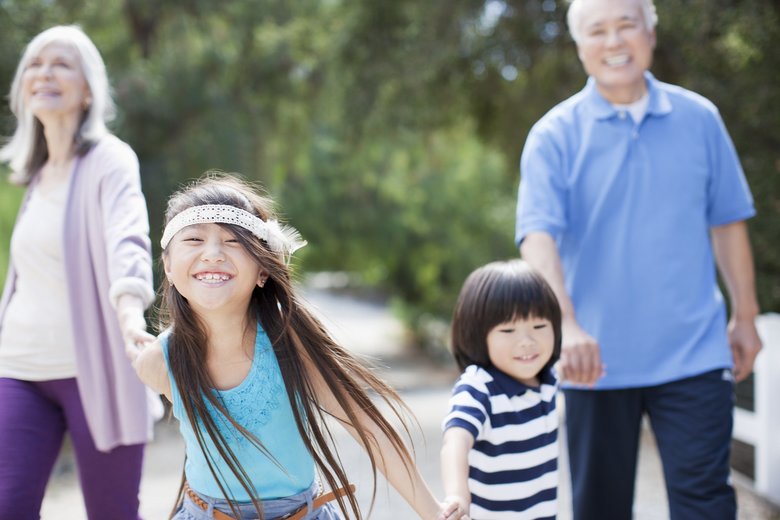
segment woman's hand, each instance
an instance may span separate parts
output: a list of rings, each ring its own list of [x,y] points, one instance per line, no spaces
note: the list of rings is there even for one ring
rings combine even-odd
[[[154,341],[155,337],[147,332],[147,325],[144,316],[142,300],[136,296],[125,294],[120,297],[117,303],[117,316],[124,343],[126,355],[134,362],[138,354],[139,348]]]

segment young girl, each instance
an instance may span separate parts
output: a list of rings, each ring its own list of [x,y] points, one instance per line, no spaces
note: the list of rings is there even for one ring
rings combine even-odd
[[[149,348],[128,352],[142,381],[171,400],[186,446],[185,478],[172,519],[245,518],[326,520],[341,518],[334,505],[360,519],[359,507],[337,453],[329,446],[332,436],[326,417],[334,418],[366,449],[374,471],[378,468],[424,520],[468,518],[455,502],[447,506],[436,501],[420,475],[402,439],[370,399],[369,389],[383,398],[397,416],[402,405],[398,395],[331,339],[321,324],[300,303],[294,293],[288,268],[289,255],[304,244],[295,230],[280,226],[274,218],[270,201],[233,176],[211,174],[172,196],[165,215],[166,225],[161,242],[166,280],[163,284],[164,333]],[[323,495],[315,468],[334,492]]]
[[[450,410],[443,423],[444,433],[441,454],[441,466],[445,495],[470,513],[471,519],[555,519],[558,480],[557,463],[558,452],[557,433],[558,419],[555,408],[556,380],[551,368],[559,356],[561,344],[561,314],[555,294],[541,276],[520,260],[487,264],[473,272],[466,280],[458,299],[452,322],[452,351],[462,373],[455,385],[450,402]]]

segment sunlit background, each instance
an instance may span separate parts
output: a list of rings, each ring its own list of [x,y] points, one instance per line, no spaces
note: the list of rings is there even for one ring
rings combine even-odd
[[[170,191],[208,169],[235,171],[261,183],[279,202],[283,214],[310,241],[297,260],[298,274],[326,271],[346,272],[349,284],[372,288],[391,298],[414,331],[432,317],[448,317],[456,293],[467,273],[483,262],[517,255],[513,240],[519,154],[530,126],[547,110],[582,87],[585,79],[565,25],[565,2],[552,0],[472,1],[366,0],[164,0],[0,0],[0,88],[7,92],[23,46],[39,31],[58,23],[79,23],[95,41],[107,63],[120,113],[112,129],[138,153],[155,245],[161,231],[161,214]],[[780,309],[780,6],[774,0],[659,0],[658,46],[653,71],[657,77],[702,93],[717,104],[736,144],[757,202],[758,216],[750,222],[763,311]],[[21,191],[0,183],[0,271],[5,272],[11,228]],[[5,102],[0,112],[0,134],[10,135],[13,123]]]

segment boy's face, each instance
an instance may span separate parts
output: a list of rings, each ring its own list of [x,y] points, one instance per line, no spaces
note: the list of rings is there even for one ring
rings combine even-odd
[[[521,383],[532,386],[537,386],[539,382],[538,374],[551,358],[554,348],[554,334],[553,327],[549,320],[532,317],[528,319],[517,319],[496,325],[488,332],[487,339],[488,353],[491,363],[498,369]]]

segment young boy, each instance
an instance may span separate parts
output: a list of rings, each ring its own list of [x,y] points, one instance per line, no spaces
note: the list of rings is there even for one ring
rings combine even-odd
[[[551,368],[559,356],[561,344],[561,314],[555,294],[542,277],[521,260],[489,263],[473,272],[465,282],[458,299],[452,321],[452,350],[462,374],[455,384],[450,402],[450,410],[443,423],[444,432],[441,465],[445,495],[470,512],[471,520],[532,519],[555,518],[557,509],[558,466],[557,417],[555,402],[557,382]]]

